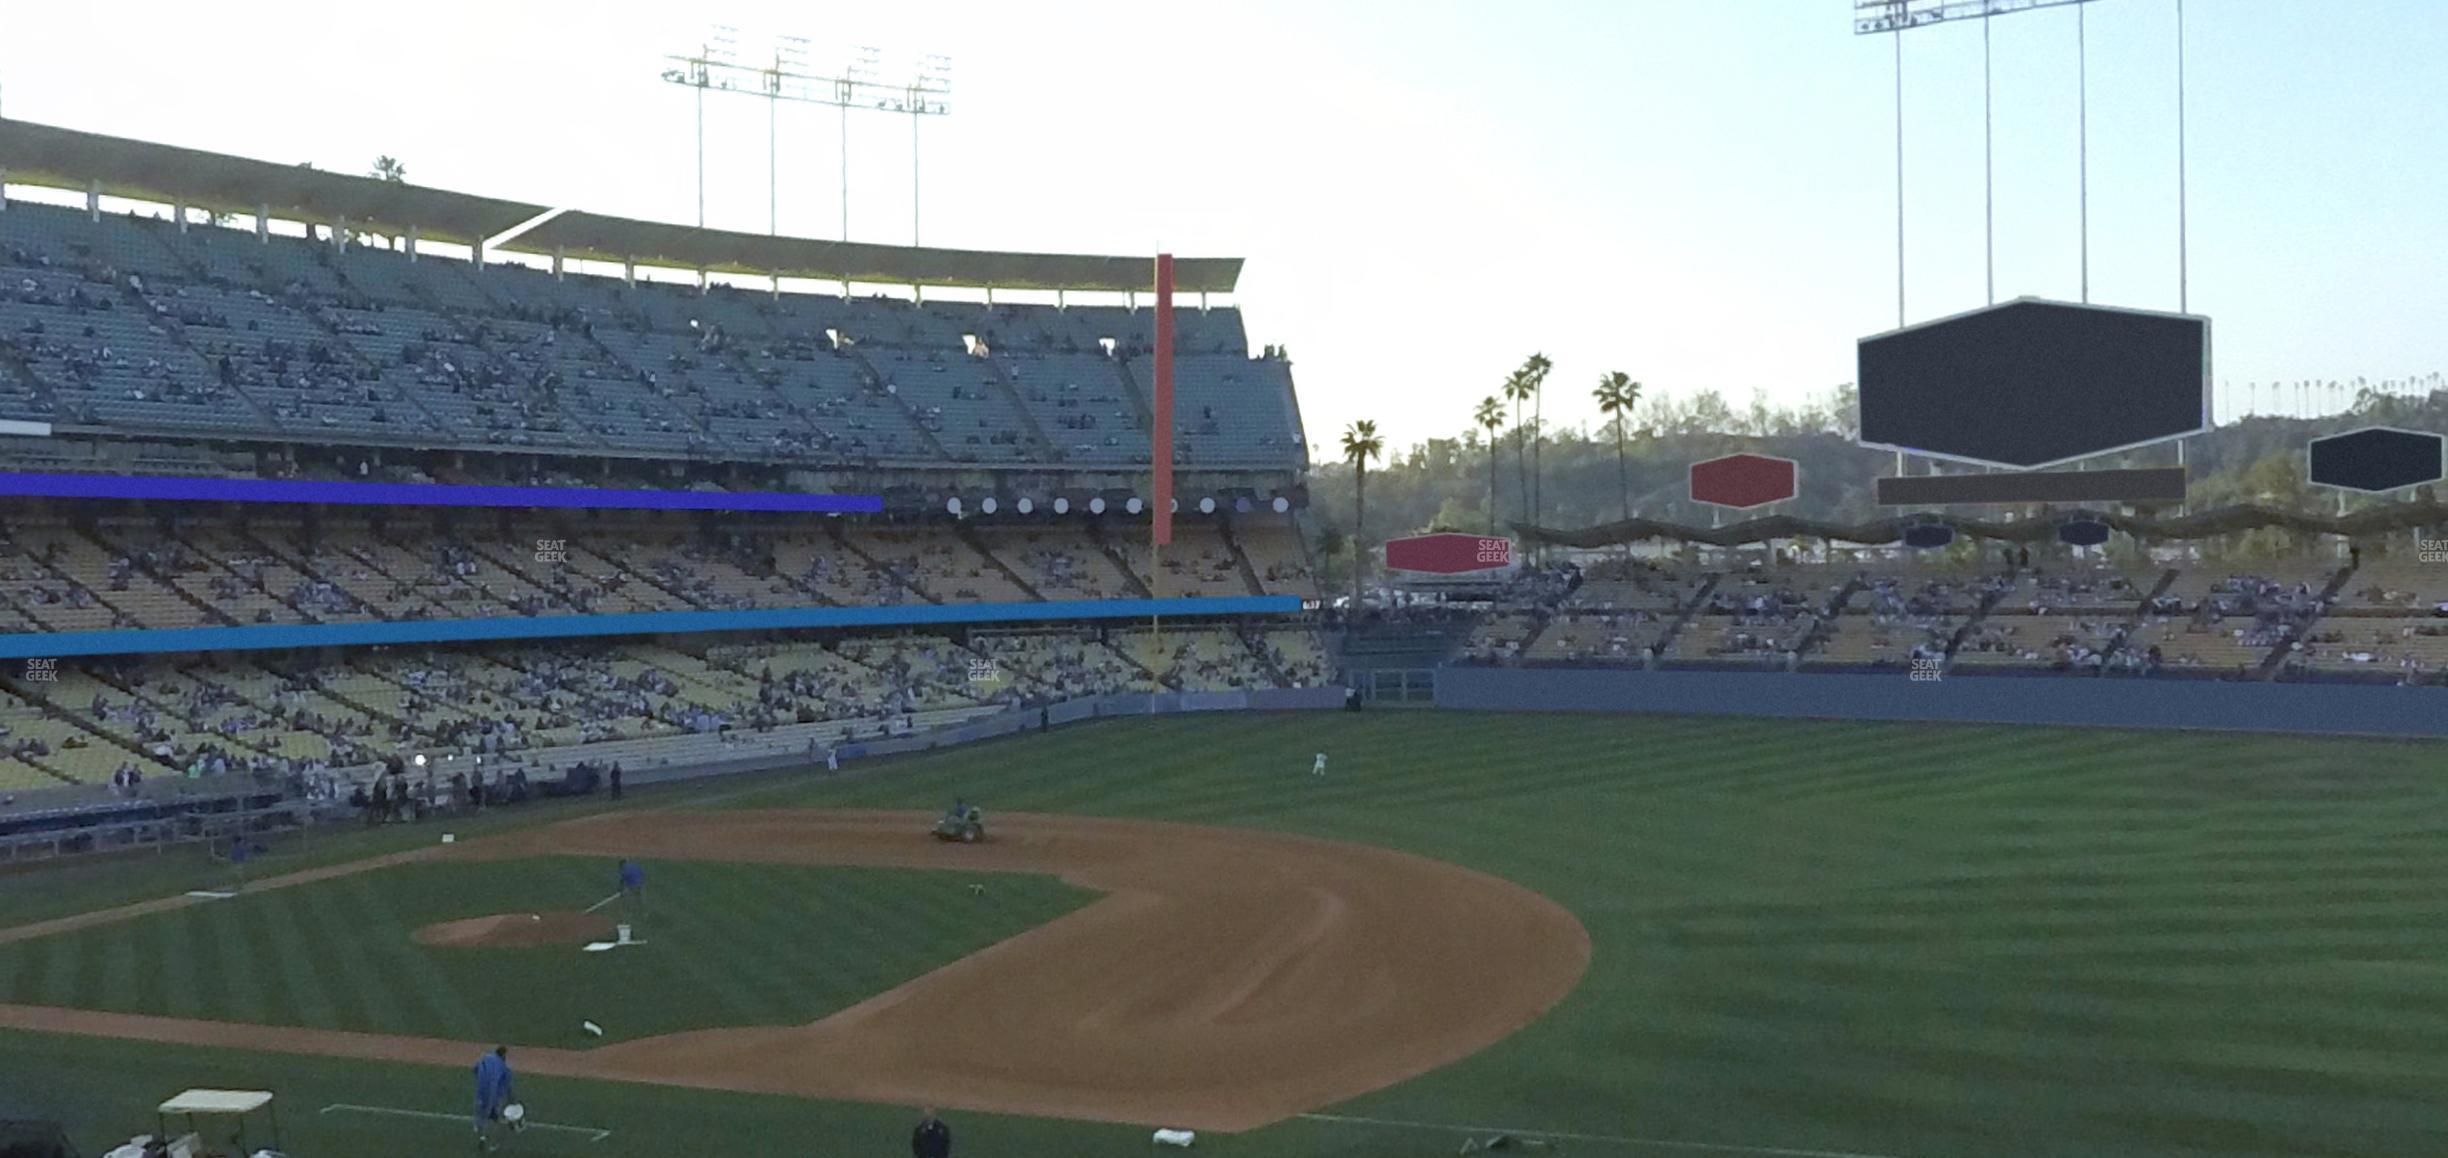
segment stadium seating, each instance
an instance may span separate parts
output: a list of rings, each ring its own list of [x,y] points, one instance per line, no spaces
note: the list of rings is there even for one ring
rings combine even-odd
[[[0,417],[55,421],[120,433],[389,442],[488,449],[720,456],[788,462],[988,464],[1140,462],[1146,457],[1145,375],[1152,311],[759,294],[546,274],[511,264],[478,269],[448,258],[409,259],[388,249],[189,225],[16,202],[0,223]],[[1237,310],[1177,311],[1178,462],[1281,470],[1306,461],[1286,362],[1250,356]]]
[[[20,685],[0,706],[0,788],[105,782],[124,764],[152,778],[255,770],[305,774],[365,767],[392,755],[564,765],[582,757],[667,762],[755,747],[786,748],[926,730],[1034,699],[1150,690],[1157,672],[1167,687],[1196,691],[1328,684],[1335,673],[1314,632],[1292,627],[1264,629],[1247,638],[1228,627],[1188,626],[1178,629],[984,631],[966,642],[918,633],[810,638],[720,639],[687,649],[656,642],[566,642],[516,646],[386,650],[329,658],[272,659],[240,653],[62,663],[53,682]]]
[[[1162,551],[1163,579],[1151,586],[1152,592],[1167,597],[1219,597],[1257,594],[1219,530],[1212,524],[1178,521],[1173,544]],[[1136,576],[1150,577],[1150,546],[1135,536],[1109,540],[1128,570]]]
[[[311,533],[294,515],[237,525],[192,519],[166,530],[152,522],[115,518],[81,528],[34,521],[0,528],[0,617],[58,631],[263,624],[907,603],[930,600],[965,603],[1120,597],[1135,594],[1125,564],[1146,579],[1147,547],[1135,538],[1117,538],[1110,554],[1079,525],[985,527],[968,536],[947,525],[861,526],[836,537],[826,531],[739,521],[713,533],[683,520],[643,516],[570,522],[536,516],[458,520],[436,525],[425,512],[385,523],[344,515],[319,520]],[[1315,593],[1311,575],[1289,526],[1271,521],[1249,524],[1228,540],[1216,524],[1184,521],[1165,560],[1165,593],[1182,596]]]

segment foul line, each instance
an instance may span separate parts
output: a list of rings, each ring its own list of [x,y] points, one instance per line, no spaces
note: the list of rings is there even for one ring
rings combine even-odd
[[[1488,1135],[1508,1134],[1520,1137],[1608,1143],[1630,1146],[1696,1152],[1765,1156],[1769,1158],[1893,1158],[1897,1156],[1858,1152],[1703,1143],[1560,1131],[1458,1125],[1357,1116],[1306,1113],[1297,1116],[1303,1120]]]
[[[472,1116],[465,1114],[455,1114],[344,1103],[337,1103],[324,1106],[318,1113],[325,1115],[338,1111],[385,1116],[413,1118],[460,1123],[472,1122]],[[524,1128],[528,1130],[555,1131],[587,1135],[588,1143],[598,1143],[612,1136],[613,1131],[599,1128],[530,1122]]]

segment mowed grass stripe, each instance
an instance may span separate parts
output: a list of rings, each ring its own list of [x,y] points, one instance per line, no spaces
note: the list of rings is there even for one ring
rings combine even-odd
[[[1839,781],[1821,797],[1854,806],[1878,808],[1910,800],[1917,808],[1983,801],[1999,788],[2026,783],[2044,769],[2056,774],[2116,759],[2131,747],[2124,737],[2106,733],[2069,732],[2032,738],[2008,751],[1997,737],[1982,736],[1931,745],[1928,751],[1916,752],[1913,759],[1892,761],[1886,774]]]
[[[600,978],[591,984],[634,1025],[638,1023],[626,1005],[644,1000],[644,992],[686,992],[700,1022],[711,1025],[758,1024],[769,1012],[753,988],[743,983],[724,961],[701,952],[659,952],[651,949],[602,953],[603,961],[583,964]],[[673,904],[658,907],[641,932],[650,943],[721,947],[726,958],[732,944],[719,934],[720,920],[711,904]],[[624,1036],[637,1036],[635,1029],[622,1031]]]
[[[270,967],[265,957],[255,896],[207,903],[216,910],[204,926],[205,939],[210,947],[202,962],[209,967],[201,973],[203,989],[223,1020],[259,1023],[282,1021],[274,1015],[261,971]]]
[[[132,926],[119,925],[97,940],[102,963],[96,1002],[135,1008],[159,1008],[158,975],[149,956],[145,951],[142,937]]]
[[[913,876],[906,882],[913,888],[897,894],[907,899],[901,904],[885,904],[843,878],[819,882],[817,899],[824,910],[838,914],[839,931],[850,938],[874,937],[878,950],[844,962],[845,974],[862,991],[910,975],[910,962],[897,958],[896,949],[913,944],[943,944],[957,934],[957,927],[940,921],[924,908],[924,877]]]
[[[340,877],[335,883],[347,894],[349,904],[358,914],[358,925],[377,972],[364,983],[392,986],[406,1009],[422,1009],[417,1023],[434,1026],[450,1036],[481,1036],[485,1020],[479,1017],[450,975],[439,967],[430,953],[415,950],[409,939],[413,926],[397,916],[382,872]]]
[[[75,1005],[81,999],[89,979],[84,972],[86,947],[90,940],[80,938],[75,941],[44,946],[40,958],[40,985],[36,992],[41,1003]]]
[[[131,925],[148,944],[151,967],[160,980],[161,1012],[172,1017],[205,1018],[212,1007],[207,1001],[198,973],[201,939],[199,928],[205,909],[201,906],[171,911],[151,920],[136,922]]]
[[[730,918],[721,924],[734,948],[732,961],[748,975],[743,980],[753,988],[772,1022],[803,1015],[807,989],[833,990],[865,950],[855,932],[838,924],[838,914],[825,912],[813,890],[785,874],[762,871],[757,866],[739,865],[729,890],[733,901],[716,916]]]
[[[1976,1032],[2002,1032],[2006,1041],[2056,1040],[2075,1052],[2098,1051],[2100,1043],[2135,1034],[2173,1042],[2215,1040],[2264,1047],[2417,1051],[2448,1030],[2448,1013],[2430,1008],[2401,1015],[2365,1006],[2314,1001],[2236,1001],[2200,990],[2168,989],[2137,1002],[2139,986],[2084,984],[2088,977],[2076,971],[2013,973],[1922,967],[1909,956],[1875,963],[1851,958],[1781,962],[1738,957],[1709,957],[1718,970],[1681,993],[1720,1013],[1741,1009],[1749,1021],[1780,1026],[1799,1037],[1812,1021],[1861,1019],[1883,1024],[1902,1024],[1938,1012]],[[2038,1046],[2017,1047],[2032,1065],[2046,1067]],[[1977,1000],[1977,1010],[1953,1009],[1967,1000]],[[1914,983],[1899,991],[1897,979]]]
[[[394,998],[390,984],[368,950],[375,933],[358,924],[359,912],[350,903],[349,891],[335,887],[310,887],[292,890],[303,911],[306,930],[327,957],[335,981],[331,1028],[350,1028],[393,1033],[409,1032],[419,1024]]]
[[[326,986],[324,972],[330,962],[326,946],[302,930],[300,911],[305,904],[290,890],[277,890],[250,897],[252,912],[266,932],[271,957],[260,965],[267,970],[277,969],[281,984],[278,998],[287,1022],[306,1026],[336,1027],[342,1024],[335,1003]]]
[[[687,865],[683,889],[665,892],[646,927],[653,938],[698,937],[724,947],[724,969],[717,972],[722,999],[737,1024],[785,1024],[791,1017],[793,992],[799,986],[829,984],[854,939],[846,929],[839,939],[809,935],[817,929],[804,919],[803,901],[788,895],[800,891],[760,888],[757,865],[709,863]],[[792,958],[802,958],[802,968],[793,970]],[[657,874],[668,878],[682,870],[667,870]]]

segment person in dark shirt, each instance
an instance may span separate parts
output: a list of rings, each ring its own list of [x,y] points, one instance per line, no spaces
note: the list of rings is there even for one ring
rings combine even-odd
[[[913,1158],[949,1158],[951,1151],[951,1134],[949,1128],[936,1114],[934,1109],[930,1107],[924,1110],[922,1119],[913,1131],[911,1143]]]

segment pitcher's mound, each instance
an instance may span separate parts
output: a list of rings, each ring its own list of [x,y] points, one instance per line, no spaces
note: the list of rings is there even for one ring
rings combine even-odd
[[[579,944],[611,937],[615,930],[615,921],[607,915],[563,912],[501,914],[437,923],[416,930],[412,937],[417,944],[455,948],[516,948]]]

